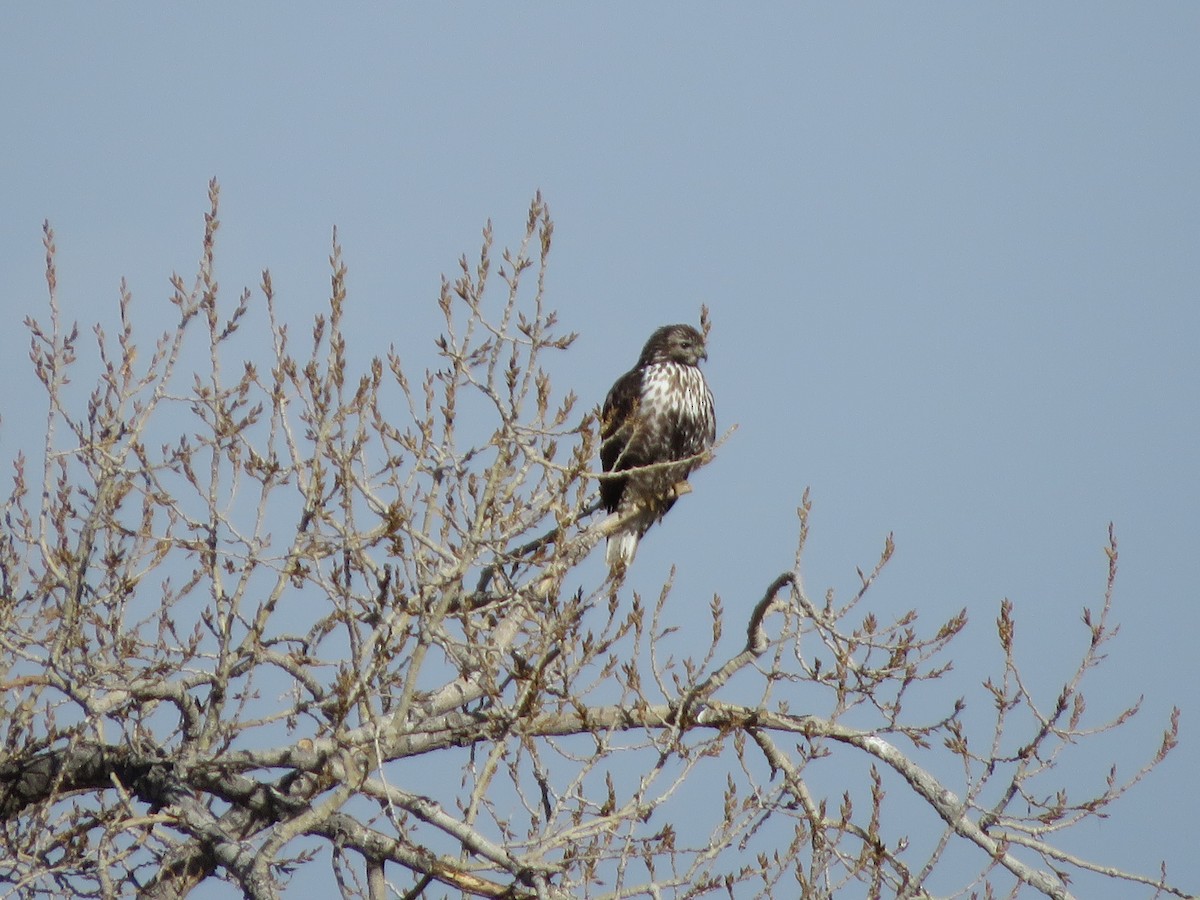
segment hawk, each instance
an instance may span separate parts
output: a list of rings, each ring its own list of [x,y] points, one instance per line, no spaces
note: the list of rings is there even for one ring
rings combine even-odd
[[[707,356],[703,335],[690,325],[677,324],[660,327],[649,337],[634,368],[620,377],[609,390],[602,409],[600,453],[603,471],[611,476],[601,479],[601,499],[609,512],[623,514],[641,511],[608,538],[606,558],[611,571],[623,571],[632,561],[640,538],[675,503],[674,485],[685,480],[700,460],[695,458],[713,445],[716,430],[713,398],[698,363]]]

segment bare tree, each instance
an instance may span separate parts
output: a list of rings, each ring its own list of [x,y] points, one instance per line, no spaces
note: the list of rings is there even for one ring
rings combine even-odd
[[[1090,737],[1125,725],[1137,709],[1096,724],[1086,714],[1081,686],[1108,643],[1117,543],[1109,541],[1109,593],[1083,617],[1088,639],[1072,677],[1056,688],[1028,683],[1017,665],[1012,607],[999,607],[996,674],[983,685],[955,685],[993,724],[969,735],[962,699],[926,721],[912,712],[922,693],[945,681],[966,613],[927,628],[913,611],[884,622],[865,598],[892,552],[891,540],[849,600],[811,598],[801,585],[799,549],[788,571],[763,580],[731,654],[722,602],[711,602],[711,640],[696,655],[674,658],[665,624],[671,584],[649,603],[583,560],[619,522],[596,516],[595,416],[552,388],[546,359],[571,345],[544,304],[543,278],[554,228],[540,196],[532,203],[522,244],[495,264],[490,224],[479,257],[442,285],[438,368],[412,379],[394,351],[356,371],[344,339],[345,269],[334,233],[330,309],[299,342],[278,315],[270,275],[224,310],[213,269],[219,191],[214,181],[196,283],[173,278],[174,327],[140,353],[131,295],[122,285],[116,338],[96,328],[99,374],[87,397],[73,397],[81,335],[60,318],[53,231],[46,229],[49,324],[29,320],[34,368],[48,399],[44,444],[16,457],[0,535],[1,877],[11,895],[181,897],[206,879],[224,879],[250,898],[276,898],[300,872],[329,867],[344,896],[585,897],[886,897],[1037,895],[1066,899],[1080,877],[1119,881],[1127,894],[1187,896],[1163,871],[1143,877],[1060,850],[1057,835],[1102,814],[1176,744],[1177,713],[1141,771],[1122,781],[1086,753]],[[259,361],[230,360],[234,335],[264,311],[272,349]],[[1060,780],[1065,762],[1095,775],[1093,792],[1071,796]],[[800,504],[799,548],[808,530],[808,496]]]

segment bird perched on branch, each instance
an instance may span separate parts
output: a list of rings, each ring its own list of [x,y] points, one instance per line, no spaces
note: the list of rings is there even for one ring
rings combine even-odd
[[[658,328],[647,341],[635,366],[616,381],[604,401],[601,419],[601,462],[607,476],[601,480],[601,498],[609,512],[632,517],[608,537],[606,558],[611,571],[620,573],[632,562],[639,540],[653,523],[662,517],[686,489],[686,479],[715,440],[715,418],[713,397],[697,363],[707,357],[704,336],[696,329],[683,323]]]

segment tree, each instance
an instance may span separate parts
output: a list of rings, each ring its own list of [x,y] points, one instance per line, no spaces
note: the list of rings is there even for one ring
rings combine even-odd
[[[889,622],[869,610],[868,592],[892,552],[891,541],[849,600],[809,598],[795,566],[765,583],[732,653],[721,600],[711,602],[711,640],[699,655],[671,659],[662,622],[672,585],[650,603],[583,561],[620,520],[596,516],[596,416],[552,388],[545,361],[572,344],[545,305],[543,280],[554,227],[540,195],[531,206],[523,242],[494,266],[490,224],[478,259],[442,285],[438,368],[413,381],[395,352],[355,372],[342,328],[346,272],[334,232],[331,305],[300,348],[277,311],[269,272],[224,313],[213,268],[219,191],[214,181],[195,286],[173,277],[174,327],[140,354],[131,295],[122,285],[116,340],[96,327],[100,371],[87,400],[71,398],[81,339],[60,317],[53,231],[45,227],[50,324],[29,320],[34,368],[48,398],[44,446],[15,458],[0,540],[2,878],[17,895],[181,897],[207,878],[225,879],[250,898],[278,897],[296,873],[328,865],[345,896],[614,897],[894,896],[1029,894],[1069,898],[1072,877],[1100,876],[1155,895],[1187,896],[1162,873],[1143,877],[1077,858],[1056,846],[1056,835],[1100,814],[1167,755],[1177,740],[1177,712],[1144,769],[1122,782],[1101,768],[1092,793],[1074,797],[1055,779],[1095,733],[1127,725],[1136,708],[1099,725],[1086,720],[1081,684],[1115,631],[1109,615],[1118,549],[1109,540],[1109,593],[1083,617],[1089,640],[1072,677],[1049,693],[1021,677],[1011,606],[998,610],[998,673],[983,686],[992,727],[969,735],[962,699],[929,722],[910,714],[914,696],[946,677],[965,613],[929,629],[910,611]],[[269,318],[270,360],[229,365],[228,348],[257,302]],[[792,710],[780,695],[802,685],[806,709]],[[800,502],[799,549],[808,530],[808,496]],[[840,762],[832,785],[824,759]]]

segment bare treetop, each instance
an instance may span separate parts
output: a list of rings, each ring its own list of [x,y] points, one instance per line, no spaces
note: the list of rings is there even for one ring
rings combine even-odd
[[[415,375],[395,351],[358,366],[345,338],[346,272],[335,232],[329,309],[300,337],[280,315],[270,277],[226,303],[214,274],[219,190],[213,182],[196,280],[172,279],[176,326],[147,346],[130,293],[122,287],[116,336],[95,329],[98,359],[64,318],[56,280],[54,233],[46,226],[48,321],[29,319],[32,364],[47,398],[44,436],[15,457],[0,537],[0,732],[0,888],[12,896],[182,896],[207,879],[224,879],[249,898],[275,898],[325,879],[345,896],[596,897],[1075,896],[1076,885],[1118,882],[1123,896],[1189,896],[1162,871],[1139,875],[1062,850],[1059,834],[1102,815],[1175,746],[1178,714],[1149,746],[1145,769],[1122,778],[1090,749],[1095,734],[1130,725],[1136,706],[1108,722],[1089,717],[1083,687],[1109,642],[1118,545],[1110,533],[1108,593],[1083,615],[1083,647],[1073,674],[1061,685],[1032,684],[1019,668],[1019,628],[1007,601],[998,608],[995,674],[983,684],[953,682],[960,701],[925,719],[925,692],[956,677],[950,663],[967,614],[927,626],[913,610],[885,619],[872,605],[872,588],[893,551],[891,539],[848,597],[810,598],[799,572],[811,505],[801,496],[796,558],[736,599],[749,613],[731,620],[720,597],[708,604],[712,640],[682,658],[671,648],[666,618],[672,584],[649,602],[599,566],[581,565],[596,546],[646,512],[634,507],[599,516],[596,405],[551,385],[547,359],[572,347],[544,296],[553,225],[541,196],[534,198],[520,245],[497,256],[489,223],[480,254],[442,284],[436,367]],[[232,337],[265,321],[262,353],[246,361],[231,354]],[[1093,787],[1081,796],[1063,787],[1066,767]],[[987,711],[991,726],[971,732],[965,710]],[[95,382],[83,403],[67,388]]]

